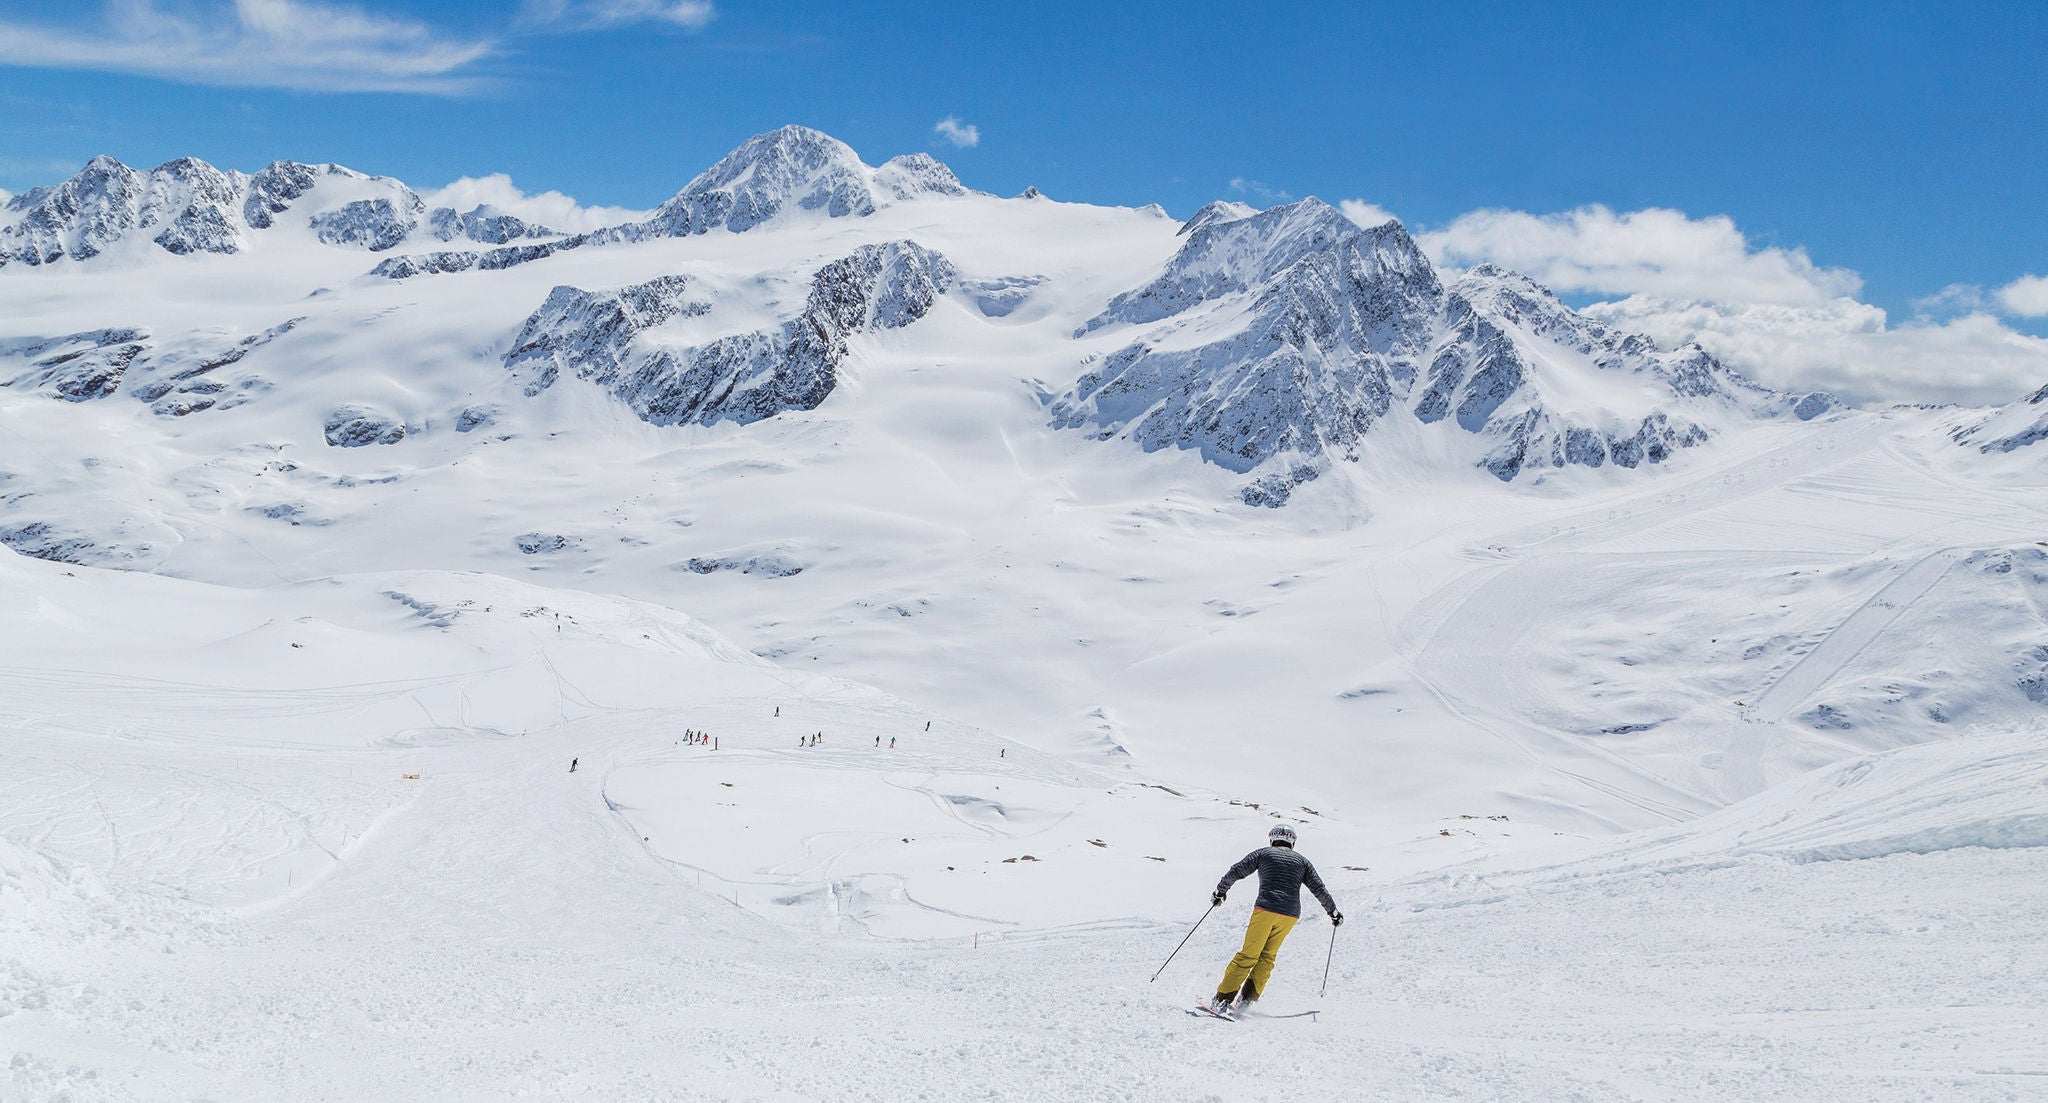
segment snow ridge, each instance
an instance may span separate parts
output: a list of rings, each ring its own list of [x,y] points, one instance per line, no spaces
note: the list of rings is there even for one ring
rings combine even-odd
[[[1959,445],[1976,446],[1981,453],[2009,453],[2048,439],[2048,386],[2044,386],[2028,396],[1984,415],[1973,418],[1951,431],[1951,438]]]

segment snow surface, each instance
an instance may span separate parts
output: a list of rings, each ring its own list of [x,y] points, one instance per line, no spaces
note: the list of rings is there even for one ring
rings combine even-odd
[[[2048,452],[1957,439],[1989,417],[2003,440],[2039,409],[1824,411],[1807,421],[1726,379],[1710,439],[1657,465],[1535,468],[1505,482],[1478,466],[1491,446],[1395,408],[1272,509],[1246,503],[1244,476],[1185,452],[1051,428],[1050,406],[1131,333],[1075,333],[1166,270],[1190,239],[1156,213],[965,193],[918,160],[874,170],[813,142],[777,170],[812,197],[752,225],[582,247],[498,270],[371,277],[374,256],[280,221],[237,255],[128,254],[0,271],[0,541],[0,775],[0,1099],[763,1098],[2031,1099],[2048,1085],[2044,779],[2048,774]],[[686,349],[802,323],[831,262],[902,240],[944,258],[954,277],[901,326],[847,326],[824,401],[748,423],[650,425],[623,395],[570,375],[530,396],[505,357],[557,287],[603,294],[677,277],[710,307],[653,321],[629,348]],[[1220,1024],[1180,1013],[1214,983],[1243,926],[1242,886],[1154,984],[1146,980],[1201,913],[1214,878],[1279,818],[1294,824],[1346,911],[1324,997],[1315,997],[1332,928],[1312,914],[1284,952],[1267,1004],[1319,1018]],[[1512,335],[1545,409],[1640,419],[1711,368],[1653,349],[1610,372],[1566,319],[1509,274],[1480,274],[1472,296],[1535,321]],[[1235,289],[1195,310],[1185,340],[1232,331]],[[752,168],[706,176],[768,210]],[[1254,211],[1209,209],[1209,239]],[[843,182],[874,209],[831,210]]]

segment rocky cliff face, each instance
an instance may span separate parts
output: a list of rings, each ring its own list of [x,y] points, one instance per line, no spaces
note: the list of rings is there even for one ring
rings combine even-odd
[[[664,340],[659,328],[672,319],[711,314],[712,304],[694,295],[686,277],[672,276],[610,292],[559,286],[522,327],[504,361],[530,397],[542,393],[567,372],[609,390],[648,422],[660,425],[758,421],[784,412],[816,408],[834,390],[854,335],[904,327],[923,317],[957,279],[944,257],[908,241],[865,246],[815,272],[802,312],[777,329],[736,334],[701,344],[680,345]]]

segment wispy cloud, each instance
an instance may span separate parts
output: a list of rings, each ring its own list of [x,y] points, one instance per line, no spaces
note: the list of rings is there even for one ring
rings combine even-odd
[[[0,65],[128,73],[198,84],[337,92],[403,92],[461,94],[477,91],[486,83],[471,70],[497,50],[492,39],[449,37],[418,21],[369,13],[359,8],[310,0],[243,0],[163,6],[156,0],[107,0],[96,18],[60,26],[0,19]]]
[[[521,24],[529,28],[544,30],[596,30],[643,23],[664,24],[691,30],[702,28],[716,17],[715,5],[708,0],[527,0],[521,11]]]
[[[957,116],[948,115],[933,126],[934,133],[959,148],[977,147],[981,138],[978,126],[962,122]]]
[[[1230,190],[1242,194],[1248,195],[1262,202],[1290,202],[1294,197],[1286,191],[1273,188],[1260,181],[1240,177],[1236,177],[1227,182]]]

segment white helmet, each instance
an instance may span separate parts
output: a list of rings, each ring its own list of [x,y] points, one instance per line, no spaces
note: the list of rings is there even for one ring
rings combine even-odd
[[[1269,844],[1283,844],[1292,847],[1296,841],[1296,833],[1294,829],[1284,824],[1272,827],[1268,834]]]

